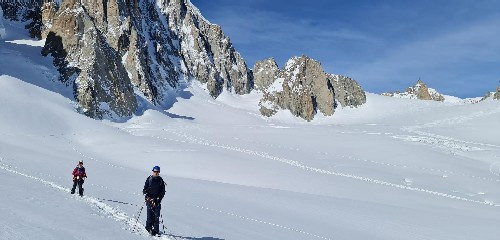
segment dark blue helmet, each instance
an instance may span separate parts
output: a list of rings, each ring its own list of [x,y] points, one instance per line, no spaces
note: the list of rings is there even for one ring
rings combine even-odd
[[[156,171],[160,172],[160,167],[158,166],[154,166],[152,170],[152,171]]]

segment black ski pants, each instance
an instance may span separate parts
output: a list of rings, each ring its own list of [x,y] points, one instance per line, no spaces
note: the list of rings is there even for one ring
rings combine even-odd
[[[76,186],[78,185],[79,189],[79,195],[81,195],[82,197],[84,189],[83,188],[84,179],[80,178],[81,179],[75,179],[77,178],[73,179],[73,186],[71,192],[72,194],[75,193]]]
[[[148,201],[146,202],[147,210],[147,215],[146,228],[148,231],[151,230],[155,233],[159,233],[159,222],[161,207],[161,203],[158,201]]]

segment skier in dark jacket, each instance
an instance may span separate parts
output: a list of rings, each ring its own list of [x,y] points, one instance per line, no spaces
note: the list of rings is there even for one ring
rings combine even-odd
[[[83,196],[83,191],[84,191],[83,187],[84,179],[87,178],[86,171],[85,173],[85,169],[83,166],[83,161],[79,161],[78,165],[77,166],[73,171],[72,176],[73,174],[73,186],[71,190],[71,194],[74,194],[75,192],[76,187],[78,184],[79,190],[79,195],[82,196]]]
[[[151,235],[155,235],[159,234],[159,222],[161,206],[161,202],[165,194],[165,183],[159,175],[160,171],[160,166],[155,166],[152,170],[153,174],[147,178],[144,186],[143,193],[145,197],[147,209],[147,214],[146,229]]]

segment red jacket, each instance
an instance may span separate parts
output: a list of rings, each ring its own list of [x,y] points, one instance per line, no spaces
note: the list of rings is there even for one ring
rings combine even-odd
[[[76,177],[85,178],[87,177],[85,170],[85,168],[83,167],[79,168],[81,167],[76,167],[73,171],[72,175],[76,178]]]

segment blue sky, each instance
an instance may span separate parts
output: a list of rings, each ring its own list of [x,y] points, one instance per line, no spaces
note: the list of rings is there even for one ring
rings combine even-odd
[[[290,57],[304,54],[320,61],[327,72],[346,75],[355,78],[366,91],[377,93],[388,91],[403,90],[407,87],[414,84],[419,77],[430,86],[443,93],[463,97],[483,96],[486,92],[495,90],[500,80],[500,1],[486,0],[465,1],[459,0],[420,0],[416,1],[396,0],[377,1],[373,0],[347,0],[343,1],[327,0],[298,1],[294,0],[191,0],[211,23],[219,24],[251,68],[256,61],[273,56],[281,67]]]

